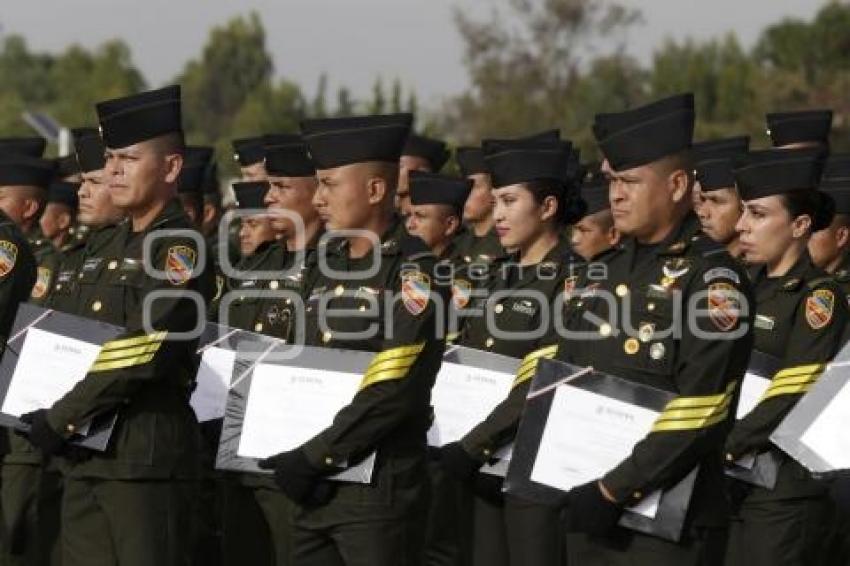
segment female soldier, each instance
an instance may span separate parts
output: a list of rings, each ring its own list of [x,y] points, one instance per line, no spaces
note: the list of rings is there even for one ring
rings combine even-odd
[[[736,179],[744,204],[744,212],[736,227],[746,262],[759,265],[753,280],[756,297],[755,349],[781,359],[781,369],[774,374],[770,385],[754,409],[735,424],[726,442],[726,459],[729,464],[749,455],[771,452],[779,462],[778,478],[774,490],[746,485],[737,515],[731,526],[727,566],[800,565],[818,564],[818,548],[826,532],[830,507],[825,485],[815,481],[804,468],[771,445],[769,436],[801,397],[819,377],[827,363],[839,350],[843,331],[848,317],[846,304],[839,289],[826,273],[814,266],[807,251],[810,234],[829,225],[835,207],[830,198],[816,190],[823,162],[817,150],[798,150],[771,150],[751,153],[745,165],[736,171]]]
[[[493,181],[495,229],[501,244],[513,252],[492,269],[483,311],[495,313],[495,329],[488,326],[487,317],[470,318],[461,333],[459,345],[532,361],[539,355],[531,351],[539,337],[533,334],[555,302],[569,274],[571,253],[563,229],[565,224],[575,221],[584,211],[567,175],[571,146],[567,141],[520,140],[485,140],[483,147],[487,169]],[[501,480],[477,471],[498,451],[511,443],[516,432],[532,374],[520,371],[511,391],[506,399],[481,423],[458,442],[445,445],[441,451],[441,462],[448,474],[470,485],[476,491],[474,516],[473,561],[474,565],[557,565],[559,560],[558,510],[521,502],[509,497],[501,501]]]

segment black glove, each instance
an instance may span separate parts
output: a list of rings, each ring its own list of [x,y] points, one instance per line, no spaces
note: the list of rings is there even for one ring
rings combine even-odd
[[[30,425],[30,430],[26,437],[33,445],[41,450],[45,456],[52,456],[60,454],[65,447],[65,439],[52,428],[47,420],[47,409],[41,409],[22,415],[19,419],[24,423]]]
[[[472,481],[474,473],[479,470],[482,464],[471,457],[463,448],[458,441],[444,445],[440,450],[439,455],[439,461],[441,466],[447,474],[457,480],[464,482]]]
[[[621,507],[605,498],[597,480],[573,488],[569,493],[567,530],[573,532],[581,532],[593,536],[604,536],[610,534],[617,524],[622,514]]]
[[[283,493],[292,501],[301,506],[309,506],[321,503],[314,497],[320,495],[322,500],[326,498],[326,489],[320,489],[317,495],[317,489],[320,485],[328,482],[321,482],[321,473],[310,465],[304,453],[300,448],[259,461],[258,465],[261,469],[274,470],[275,482]]]

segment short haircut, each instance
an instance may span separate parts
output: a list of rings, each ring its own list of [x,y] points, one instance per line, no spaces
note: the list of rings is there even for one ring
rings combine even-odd
[[[149,140],[154,148],[158,151],[166,155],[177,154],[183,155],[185,152],[185,140],[182,132],[171,132]]]

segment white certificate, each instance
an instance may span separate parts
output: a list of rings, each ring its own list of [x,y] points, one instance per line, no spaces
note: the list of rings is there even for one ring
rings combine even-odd
[[[771,384],[771,380],[749,372],[746,372],[741,388],[741,393],[737,408],[736,417],[739,420],[746,416],[755,408],[759,401]]]
[[[850,384],[845,384],[834,396],[828,404],[809,426],[802,435],[800,441],[822,459],[830,465],[832,470],[850,469]]]
[[[254,368],[245,411],[241,436],[237,452],[238,456],[250,458],[264,458],[297,448],[331,425],[336,414],[351,402],[357,391],[362,378],[362,374],[267,364],[259,364]]]
[[[236,352],[227,348],[210,347],[203,352],[196,379],[196,388],[191,397],[190,402],[199,422],[223,418],[229,389],[236,358]]]
[[[68,392],[85,377],[101,350],[101,344],[94,344],[35,328],[30,328],[27,332],[7,393],[0,411],[6,414],[18,417],[26,413],[51,406]]]
[[[637,443],[647,436],[660,413],[646,408],[627,403],[568,385],[561,385],[556,390],[531,474],[531,480],[565,491],[602,477],[629,456]],[[652,519],[657,511],[660,494],[653,493],[632,510]]]
[[[444,361],[438,374],[432,392],[432,404],[434,408],[434,422],[428,433],[428,444],[436,448],[459,440],[487,417],[497,405],[505,399],[510,391],[515,376],[510,373],[472,367]]]

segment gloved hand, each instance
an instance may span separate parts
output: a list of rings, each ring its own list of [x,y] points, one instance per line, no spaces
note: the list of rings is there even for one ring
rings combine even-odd
[[[458,441],[444,445],[439,452],[439,461],[441,466],[450,477],[463,482],[467,482],[472,480],[475,473],[482,465],[466,452]]]
[[[65,439],[51,427],[47,420],[47,409],[40,409],[20,416],[20,420],[31,427],[30,431],[24,435],[34,446],[38,448],[47,456],[52,456],[60,454],[65,447]]]
[[[603,495],[598,481],[595,480],[574,488],[568,494],[568,515],[567,530],[573,532],[581,532],[593,536],[604,536],[610,533],[617,525],[623,511],[619,505],[610,501]]]
[[[287,497],[298,505],[305,506],[315,505],[319,503],[314,496],[323,495],[322,500],[326,498],[327,488],[320,489],[317,495],[317,489],[321,484],[326,483],[321,481],[321,473],[311,466],[304,453],[300,448],[291,451],[285,452],[260,461],[258,464],[261,469],[273,470],[276,484]]]

